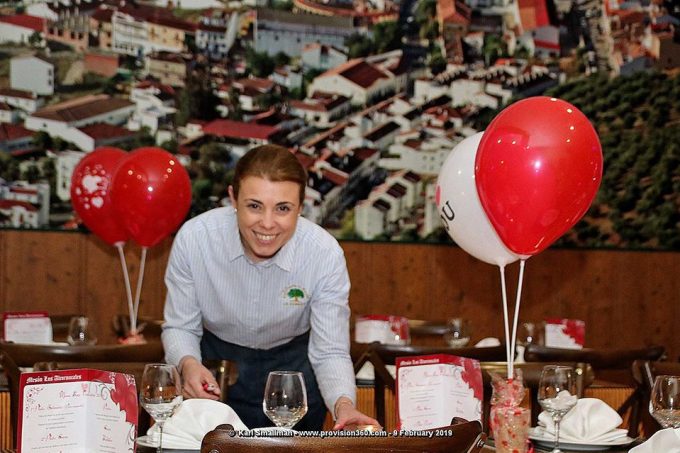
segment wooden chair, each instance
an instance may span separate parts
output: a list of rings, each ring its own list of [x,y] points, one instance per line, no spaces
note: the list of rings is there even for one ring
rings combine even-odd
[[[531,411],[531,420],[532,426],[536,425],[540,413],[542,409],[538,401],[538,389],[542,370],[545,365],[559,365],[568,366],[574,368],[577,378],[577,394],[579,398],[584,396],[584,390],[593,383],[595,376],[592,367],[588,364],[581,362],[554,362],[550,363],[536,362],[531,363],[520,363],[514,364],[514,367],[522,370],[522,374],[524,385],[528,390],[528,400]],[[488,425],[490,406],[490,401],[492,393],[492,379],[491,374],[494,373],[503,377],[507,377],[507,362],[481,362],[482,373],[484,385],[483,424],[484,429],[488,432]]]
[[[80,363],[105,362],[140,362],[145,363],[162,362],[165,356],[161,342],[153,342],[137,345],[106,345],[78,346],[21,344],[4,342],[0,342],[0,362],[7,377],[10,394],[10,407],[13,436],[16,440],[16,423],[18,419],[19,389],[19,380],[21,373],[21,368],[32,368],[36,362],[76,362]]]
[[[370,362],[374,368],[374,403],[376,419],[384,427],[386,420],[385,411],[385,387],[389,388],[393,393],[395,389],[395,380],[387,369],[385,365],[395,365],[397,357],[415,356],[439,354],[447,354],[476,359],[482,361],[501,361],[506,359],[505,345],[483,348],[468,347],[464,348],[401,346],[372,343],[357,360],[354,364],[355,372],[359,371],[365,362]]]
[[[524,359],[528,362],[569,361],[590,363],[598,380],[601,380],[630,387],[633,391],[616,410],[623,417],[628,417],[629,436],[637,437],[639,430],[641,403],[641,393],[632,376],[631,367],[635,360],[643,360],[656,361],[665,357],[665,346],[654,346],[632,349],[594,349],[590,348],[578,349],[568,349],[549,347],[533,344],[528,344],[524,352]]]
[[[473,453],[480,452],[484,445],[486,437],[478,422],[464,422],[440,428],[435,433],[448,433],[452,435],[436,435],[432,437],[411,437],[386,435],[382,437],[242,437],[234,433],[232,425],[221,425],[206,435],[202,442],[201,453],[259,453],[263,451],[270,453],[315,453],[321,451],[327,453],[368,452],[431,453]]]
[[[446,345],[444,338],[444,336],[448,328],[446,320],[427,320],[409,319],[408,323],[411,341],[411,345],[428,346],[442,346]]]
[[[658,422],[650,415],[648,410],[651,392],[656,376],[667,375],[680,376],[680,362],[664,362],[644,360],[637,360],[632,363],[631,371],[640,393],[640,421],[646,437],[650,436],[660,428]]]

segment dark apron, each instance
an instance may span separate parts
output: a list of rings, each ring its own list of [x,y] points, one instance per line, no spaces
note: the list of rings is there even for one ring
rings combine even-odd
[[[201,351],[203,359],[222,359],[236,361],[238,368],[238,380],[234,385],[229,387],[227,403],[232,407],[248,428],[275,426],[264,413],[262,403],[268,372],[276,370],[302,371],[305,380],[308,402],[308,412],[295,426],[295,430],[322,430],[326,415],[326,409],[318,387],[314,372],[308,359],[309,332],[294,338],[288,343],[266,350],[248,348],[223,341],[205,329],[201,342]]]

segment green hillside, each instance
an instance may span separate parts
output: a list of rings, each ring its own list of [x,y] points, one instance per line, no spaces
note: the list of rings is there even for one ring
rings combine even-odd
[[[653,72],[610,79],[602,75],[565,84],[544,93],[574,104],[591,120],[598,132],[603,149],[604,167],[602,183],[593,205],[583,220],[557,242],[560,246],[647,248],[680,250],[680,76]]]

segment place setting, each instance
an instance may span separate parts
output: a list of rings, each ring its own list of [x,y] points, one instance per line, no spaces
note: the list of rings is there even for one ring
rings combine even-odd
[[[230,406],[222,402],[206,399],[189,399],[182,401],[181,380],[173,365],[147,365],[144,375],[140,397],[141,406],[154,418],[155,423],[146,434],[137,438],[137,446],[156,448],[157,453],[167,449],[178,453],[200,451],[202,441],[206,434],[222,424],[230,424],[236,432],[251,432],[254,437],[266,436],[269,432],[279,435],[285,431],[289,431],[307,414],[307,394],[303,373],[296,371],[273,371],[269,373],[262,402],[263,411],[275,426],[249,429]]]
[[[620,427],[623,421],[617,412],[603,401],[595,398],[578,398],[576,388],[576,379],[575,370],[571,367],[550,365],[543,368],[538,393],[538,400],[544,411],[539,414],[537,426],[529,430],[529,439],[538,447],[557,453],[562,452],[561,448],[568,451],[599,451],[614,447],[623,447],[632,444],[635,440],[627,435],[627,430]]]

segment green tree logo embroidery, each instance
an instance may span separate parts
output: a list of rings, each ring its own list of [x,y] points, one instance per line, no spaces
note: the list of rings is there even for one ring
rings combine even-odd
[[[287,297],[292,300],[295,304],[299,304],[301,299],[305,297],[305,295],[301,288],[293,287],[287,292]]]

